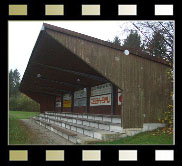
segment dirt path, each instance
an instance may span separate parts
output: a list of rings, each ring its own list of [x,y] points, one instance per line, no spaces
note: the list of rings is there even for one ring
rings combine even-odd
[[[24,125],[28,131],[28,132],[32,138],[33,142],[30,144],[52,145],[72,145],[74,144],[69,141],[58,135],[43,127],[39,125],[32,120],[28,119],[22,119],[20,120],[23,126]]]

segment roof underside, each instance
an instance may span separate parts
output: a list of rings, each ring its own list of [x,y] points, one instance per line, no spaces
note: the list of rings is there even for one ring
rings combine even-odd
[[[86,87],[90,87],[94,86],[108,82],[106,78],[93,68],[86,63],[78,56],[71,51],[59,42],[50,36],[46,31],[47,30],[42,30],[40,33],[34,48],[28,64],[25,72],[20,86],[20,90],[26,94],[29,92],[35,92],[35,93],[51,95],[58,96],[61,94],[70,93],[77,90],[80,90]],[[90,42],[94,42],[99,45],[103,45],[109,48],[122,50],[121,47],[116,46],[113,44],[97,39],[84,35],[53,26],[44,23],[44,27],[45,27],[54,31],[58,31],[62,33],[86,40]],[[152,57],[151,60],[155,60]]]
[[[21,83],[20,90],[25,93],[30,92],[36,92],[44,94],[52,95],[57,96],[61,94],[69,93],[74,91],[93,86],[108,82],[105,78],[84,62],[70,51],[48,35],[45,31],[41,31],[31,56],[25,72]]]

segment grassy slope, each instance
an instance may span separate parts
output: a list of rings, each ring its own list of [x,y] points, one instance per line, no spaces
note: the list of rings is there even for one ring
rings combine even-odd
[[[17,120],[20,119],[27,119],[36,115],[40,113],[36,112],[30,112],[14,111],[9,111],[9,144],[29,144],[31,142],[31,138],[29,133],[26,127],[26,126],[23,125],[21,121]]]
[[[131,144],[129,145],[133,144],[144,145],[148,145],[152,144],[150,145],[156,144],[154,145],[164,144],[168,144],[172,145],[173,143],[173,135],[164,134],[156,135],[155,133],[155,129],[154,131],[150,131],[141,133],[138,134],[133,136],[129,136],[125,138],[121,138],[123,139],[107,142],[97,143],[100,144]],[[158,129],[156,130],[160,130],[162,129]]]

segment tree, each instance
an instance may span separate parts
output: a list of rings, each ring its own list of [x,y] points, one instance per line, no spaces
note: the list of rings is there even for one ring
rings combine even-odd
[[[130,33],[124,41],[123,46],[124,48],[128,49],[132,49],[137,51],[137,50],[141,51],[143,50],[143,46],[141,40],[141,38],[137,31],[131,30]]]
[[[167,50],[166,45],[163,39],[164,37],[164,36],[160,31],[156,31],[153,34],[152,39],[151,39],[149,43],[148,41],[147,49],[148,53],[153,56],[162,57],[164,60],[166,55]]]
[[[116,35],[113,41],[113,43],[120,46],[121,45],[121,41],[117,35]]]
[[[20,79],[20,74],[16,68],[13,72],[12,68],[9,73],[9,95],[10,97],[14,95],[15,96],[17,96],[19,93]]]
[[[142,34],[143,40],[146,44],[145,47],[151,46],[153,42],[152,39],[153,41],[155,35],[160,33],[161,37],[161,42],[163,45],[164,46],[165,44],[166,50],[162,49],[161,50],[157,49],[155,50],[158,50],[158,55],[159,55],[167,61],[171,63],[173,63],[173,59],[174,43],[174,22],[172,21],[141,21],[139,22],[131,22],[135,29],[141,34]],[[153,46],[157,46],[157,44],[153,44]],[[154,47],[151,49],[155,49]]]
[[[40,107],[39,103],[36,102],[24,94],[20,93],[17,97],[15,96],[14,95],[9,98],[9,109],[12,111],[18,111],[33,112],[38,112],[40,111]]]

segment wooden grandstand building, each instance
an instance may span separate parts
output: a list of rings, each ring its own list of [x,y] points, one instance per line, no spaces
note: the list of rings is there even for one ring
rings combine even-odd
[[[90,114],[119,115],[121,118],[121,126],[124,128],[143,128],[143,123],[159,123],[157,118],[161,118],[166,110],[170,100],[170,92],[172,87],[170,81],[168,80],[166,72],[169,67],[168,63],[162,59],[145,55],[129,50],[129,55],[124,55],[124,49],[120,46],[85,35],[44,23],[33,50],[23,77],[20,87],[20,91],[24,93],[31,98],[40,104],[40,112],[67,112],[85,114],[85,113]]]

